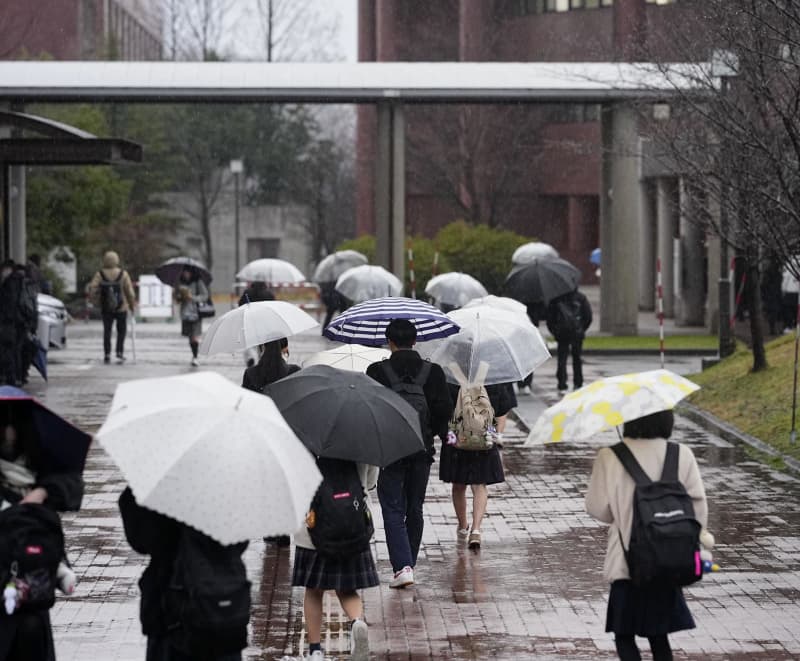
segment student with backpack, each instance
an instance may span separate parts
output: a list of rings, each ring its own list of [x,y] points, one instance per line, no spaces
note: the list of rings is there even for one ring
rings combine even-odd
[[[181,273],[177,286],[173,290],[174,301],[180,306],[181,330],[181,335],[188,338],[190,349],[192,353],[191,366],[195,367],[199,366],[198,353],[202,332],[202,319],[201,306],[210,301],[210,295],[207,287],[197,271],[191,268],[185,268]]]
[[[467,384],[464,377],[462,385],[448,384],[455,407],[447,439],[442,444],[439,469],[439,480],[452,484],[451,496],[458,522],[456,538],[460,542],[466,542],[470,550],[479,550],[481,546],[481,526],[488,504],[488,485],[505,482],[499,435],[503,432],[508,412],[518,404],[511,383],[483,386],[479,384]],[[466,493],[468,484],[471,488],[473,508],[471,526],[467,514],[467,500]]]
[[[321,631],[324,591],[333,589],[350,621],[351,660],[356,661],[369,661],[368,628],[363,616],[363,603],[357,591],[378,585],[379,581],[370,545],[374,530],[366,493],[377,484],[378,468],[343,460],[318,458],[318,466],[323,477],[323,481],[311,504],[305,525],[295,535],[296,548],[291,585],[304,588],[304,611],[309,648],[308,661],[323,661],[325,655],[321,645]]]
[[[702,578],[699,541],[700,531],[706,524],[708,511],[705,492],[696,460],[689,446],[668,442],[675,421],[672,411],[666,410],[624,423],[623,441],[612,447],[600,449],[595,460],[585,499],[587,513],[600,521],[609,524],[607,548],[604,565],[604,577],[611,585],[606,620],[606,631],[614,633],[617,652],[621,661],[635,661],[641,658],[634,636],[647,636],[655,661],[668,661],[673,658],[668,638],[669,633],[696,627],[682,592],[682,587]]]
[[[118,254],[114,251],[107,251],[103,257],[103,267],[95,273],[87,288],[87,293],[100,310],[103,323],[103,337],[104,363],[109,365],[111,358],[111,338],[112,328],[116,323],[116,355],[117,363],[121,364],[125,361],[124,350],[124,345],[127,329],[127,314],[134,311],[136,303],[135,293],[130,276],[126,270],[119,267],[120,261]]]
[[[434,436],[446,438],[453,407],[444,373],[440,366],[425,360],[413,349],[417,334],[415,325],[407,319],[394,319],[388,325],[385,332],[391,353],[388,359],[374,363],[367,368],[367,375],[398,393],[418,411],[426,450],[400,460],[382,469],[378,482],[378,496],[382,509],[388,550],[394,573],[389,584],[391,588],[403,588],[416,582],[414,573],[424,526],[423,507],[430,470],[435,455]]]
[[[546,321],[547,327],[557,342],[557,369],[556,376],[559,393],[564,393],[567,389],[568,384],[567,375],[567,359],[571,354],[573,363],[573,385],[576,390],[583,386],[582,362],[582,345],[585,334],[592,322],[592,311],[590,303],[584,294],[576,289],[574,291],[554,299],[548,303]]]
[[[126,487],[119,499],[119,507],[127,540],[135,552],[150,556],[150,561],[139,582],[141,594],[140,619],[143,633],[147,638],[146,661],[241,661],[241,650],[247,646],[247,629],[250,613],[250,583],[241,557],[247,547],[247,542],[224,546],[193,528],[138,504],[130,488]]]

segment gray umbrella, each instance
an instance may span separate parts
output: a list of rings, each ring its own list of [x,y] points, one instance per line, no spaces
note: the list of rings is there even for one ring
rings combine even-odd
[[[348,460],[382,467],[425,449],[421,434],[418,413],[402,397],[365,374],[340,370],[324,365],[316,365],[301,370],[268,386],[264,392],[271,397],[287,422],[304,445],[316,456]]]
[[[176,286],[183,270],[187,269],[198,274],[205,284],[209,285],[213,279],[211,274],[204,264],[192,258],[184,256],[179,256],[168,260],[157,267],[155,273],[161,282],[170,286]]]
[[[569,262],[560,258],[536,260],[527,264],[514,267],[505,281],[504,290],[506,295],[526,304],[543,303],[547,304],[553,299],[573,291],[577,288],[582,273]]]

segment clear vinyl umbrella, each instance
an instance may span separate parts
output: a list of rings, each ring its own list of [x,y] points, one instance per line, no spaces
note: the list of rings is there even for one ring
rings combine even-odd
[[[486,385],[515,382],[524,378],[549,358],[550,354],[539,332],[526,317],[513,312],[482,306],[476,306],[451,312],[447,315],[461,327],[459,332],[444,339],[432,341],[419,348],[420,353],[434,362],[444,366],[449,383],[459,383],[451,365],[455,363],[470,383],[475,382],[482,362],[489,366],[484,381]]]
[[[304,275],[299,269],[289,262],[283,260],[271,258],[262,258],[250,262],[243,267],[236,275],[237,280],[250,282],[259,281],[271,284],[279,284],[284,283],[295,284],[304,282],[306,279]]]
[[[385,359],[390,356],[390,351],[382,348],[365,346],[357,344],[344,344],[325,351],[319,352],[311,356],[302,363],[304,368],[316,365],[326,365],[348,371],[365,372],[371,364]]]
[[[98,441],[110,455],[129,484],[138,503],[197,529],[223,544],[231,544],[267,535],[291,534],[299,528],[321,479],[314,459],[295,435],[269,397],[240,388],[217,373],[201,372],[187,375],[130,381],[118,384],[107,418],[97,434]]]
[[[354,250],[343,250],[332,253],[321,260],[315,270],[312,279],[316,283],[330,282],[334,282],[348,269],[367,264],[368,260],[366,256],[359,252]]]
[[[526,264],[537,259],[559,258],[559,254],[554,247],[549,244],[542,242],[529,242],[517,248],[511,257],[514,264]]]
[[[203,355],[238,352],[270,341],[292,336],[319,326],[318,322],[310,315],[296,306],[285,301],[259,301],[246,304],[231,310],[215,320],[204,335],[198,351]]]
[[[335,288],[339,293],[351,301],[358,303],[383,297],[400,296],[403,291],[403,284],[395,275],[380,266],[368,265],[363,265],[346,270],[338,279]]]
[[[486,306],[512,312],[518,314],[527,315],[527,310],[526,305],[514,299],[506,297],[493,295],[489,295],[471,300],[461,307],[468,308],[479,306]]]
[[[428,282],[425,288],[425,292],[434,298],[438,303],[456,307],[461,307],[474,298],[487,296],[488,293],[483,285],[473,277],[467,274],[458,272],[447,272],[432,277]]]

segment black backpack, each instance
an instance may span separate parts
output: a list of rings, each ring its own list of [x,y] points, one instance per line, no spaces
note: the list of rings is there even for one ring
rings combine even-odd
[[[167,628],[171,644],[192,658],[202,659],[235,653],[247,646],[247,627],[250,616],[250,585],[241,556],[248,543],[225,546],[192,528],[184,527],[180,534],[172,573],[167,591],[164,597],[164,610]]]
[[[550,320],[548,323],[548,328],[554,337],[575,338],[579,338],[583,337],[585,332],[584,328],[580,301],[575,297],[571,295],[567,295],[551,302],[551,309]]]
[[[668,442],[662,474],[658,481],[651,481],[626,445],[622,441],[611,448],[636,484],[633,501],[633,521],[629,547],[625,554],[633,584],[638,587],[657,585],[678,587],[690,584],[702,579],[702,564],[700,558],[699,535],[702,527],[695,517],[692,500],[678,478],[679,447],[676,443]]]
[[[13,582],[17,590],[17,603],[15,612],[32,612],[49,609],[54,605],[58,566],[65,554],[63,529],[58,515],[43,505],[26,503],[12,506],[0,512],[0,585],[5,586]]]
[[[100,287],[100,305],[102,313],[107,314],[114,314],[118,312],[123,303],[123,299],[121,282],[124,272],[122,269],[115,280],[109,280],[101,270],[100,273],[101,278]]]
[[[433,436],[430,421],[430,414],[427,400],[424,391],[424,386],[431,371],[431,363],[426,360],[415,378],[406,377],[400,378],[391,365],[390,361],[386,359],[381,362],[382,367],[391,388],[408,402],[418,413],[422,437],[427,447],[431,443]]]
[[[312,501],[306,522],[309,534],[317,552],[325,557],[348,558],[366,550],[374,533],[374,526],[366,495],[359,477],[356,464],[351,461],[327,458],[318,458],[317,465],[324,479]]]

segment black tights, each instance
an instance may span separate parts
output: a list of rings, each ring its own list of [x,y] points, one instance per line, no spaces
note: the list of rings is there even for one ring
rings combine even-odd
[[[615,635],[615,644],[620,661],[641,661],[641,655],[637,646],[634,636]],[[673,658],[671,649],[667,635],[648,637],[648,638],[654,661],[672,661]]]
[[[42,617],[37,614],[26,614],[24,615],[14,615],[18,619],[15,638],[11,646],[9,655],[5,657],[11,661],[46,661],[48,654],[48,634]]]
[[[199,343],[194,340],[195,339],[190,339],[189,344],[192,352],[193,358],[197,358],[198,356],[198,351]]]

